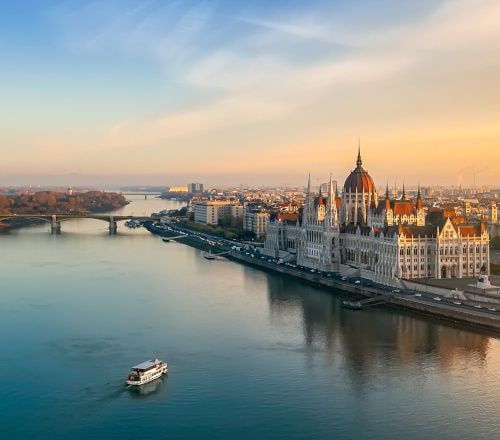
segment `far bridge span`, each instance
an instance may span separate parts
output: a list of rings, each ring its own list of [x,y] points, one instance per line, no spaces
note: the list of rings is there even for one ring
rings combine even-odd
[[[117,222],[129,220],[146,221],[154,219],[149,216],[117,215],[101,214],[11,214],[7,215],[0,215],[0,223],[6,220],[21,219],[37,219],[45,221],[51,224],[51,229],[52,233],[61,233],[61,222],[65,220],[78,219],[93,219],[108,222],[109,226],[109,233],[112,235],[116,234],[117,230]]]

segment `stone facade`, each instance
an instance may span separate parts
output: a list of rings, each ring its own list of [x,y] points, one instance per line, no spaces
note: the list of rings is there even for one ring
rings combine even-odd
[[[349,267],[370,272],[374,279],[390,284],[391,280],[398,279],[476,277],[483,273],[489,275],[489,234],[484,224],[470,225],[460,223],[454,224],[452,219],[444,217],[435,225],[426,224],[426,217],[419,189],[415,203],[407,199],[404,187],[401,199],[390,199],[387,187],[385,200],[379,203],[373,180],[362,167],[361,155],[359,151],[356,166],[346,180],[340,200],[334,192],[331,177],[328,187],[328,194],[325,199],[320,191],[316,197],[311,191],[309,178],[301,222],[297,221],[293,223],[277,220],[269,224],[264,250],[266,254],[275,257],[294,259],[299,265],[324,271],[340,271],[341,267]]]

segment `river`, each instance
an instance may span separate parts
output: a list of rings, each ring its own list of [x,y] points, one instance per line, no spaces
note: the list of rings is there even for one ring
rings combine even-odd
[[[351,311],[340,308],[340,297],[312,286],[230,262],[204,260],[198,250],[174,242],[164,243],[143,229],[129,230],[120,223],[117,236],[109,236],[106,223],[88,219],[63,222],[61,235],[51,235],[47,223],[0,235],[0,296],[0,366],[1,386],[0,438],[59,439],[215,438],[220,439],[428,439],[500,439],[500,341],[495,337],[453,325],[384,308]],[[139,394],[126,389],[124,382],[130,366],[155,356],[168,361],[170,375]],[[182,205],[176,202],[131,195],[132,203],[115,213],[141,215]]]

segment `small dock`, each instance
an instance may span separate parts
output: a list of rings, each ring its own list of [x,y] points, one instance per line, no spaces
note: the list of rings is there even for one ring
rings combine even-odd
[[[169,237],[171,236],[165,237],[164,236],[162,240],[165,242],[168,242],[187,237],[186,233],[185,235],[180,235]]]
[[[392,295],[384,295],[382,296],[374,297],[356,301],[342,301],[342,306],[349,309],[354,310],[360,310],[367,307],[383,304],[389,301],[392,297]]]

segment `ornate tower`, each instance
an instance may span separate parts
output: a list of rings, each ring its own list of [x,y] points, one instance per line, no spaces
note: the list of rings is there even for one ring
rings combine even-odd
[[[347,178],[344,184],[343,193],[343,216],[342,223],[367,224],[367,214],[370,209],[378,206],[378,197],[373,180],[366,170],[363,169],[360,147],[358,145],[358,153],[356,163],[356,167]]]

